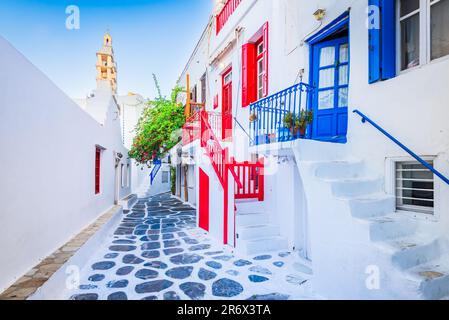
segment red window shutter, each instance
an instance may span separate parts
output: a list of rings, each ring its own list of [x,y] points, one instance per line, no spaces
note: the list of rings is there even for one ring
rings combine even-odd
[[[264,66],[265,72],[263,82],[263,93],[264,97],[268,96],[268,83],[269,67],[268,69],[269,63],[269,24],[267,21],[263,26],[263,32],[264,52],[263,54],[264,58]]]
[[[257,86],[256,88],[257,80],[257,75],[255,57],[256,59],[256,48],[254,43],[248,43],[242,46],[242,107],[247,107],[251,103],[257,100]]]
[[[100,168],[101,160],[101,151],[98,147],[96,150],[95,165],[95,194],[99,194],[100,192],[100,178],[101,166]]]

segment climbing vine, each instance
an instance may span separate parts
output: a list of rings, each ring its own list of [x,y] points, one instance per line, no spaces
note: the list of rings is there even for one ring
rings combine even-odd
[[[168,151],[178,144],[181,138],[180,130],[185,123],[184,108],[182,104],[177,102],[178,94],[184,91],[181,87],[177,86],[173,89],[169,99],[161,95],[160,88],[156,76],[153,76],[158,94],[156,99],[149,101],[136,127],[136,134],[129,156],[134,159],[140,164],[148,164],[155,159],[162,159]]]

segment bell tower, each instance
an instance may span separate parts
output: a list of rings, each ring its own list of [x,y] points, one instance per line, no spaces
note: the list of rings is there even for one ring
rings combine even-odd
[[[113,93],[116,94],[117,92],[117,71],[112,44],[112,38],[110,34],[106,33],[103,39],[103,45],[101,49],[97,54],[97,62],[96,66],[97,72],[97,89],[101,82],[107,82],[111,87]]]

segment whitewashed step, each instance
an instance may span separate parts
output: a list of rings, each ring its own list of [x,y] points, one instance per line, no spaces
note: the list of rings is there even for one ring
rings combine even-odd
[[[449,295],[449,255],[445,255],[437,259],[410,269],[406,271],[412,279],[420,282],[419,289],[424,299],[428,299],[432,300],[443,299]]]
[[[245,214],[238,213],[236,217],[236,224],[237,228],[239,227],[250,226],[266,224],[269,224],[269,215],[266,213],[243,213]]]
[[[376,217],[383,216],[390,213],[394,211],[395,207],[395,197],[388,195],[384,193],[379,193],[366,196],[360,196],[349,200],[349,204],[352,216],[358,218],[363,218]]]
[[[417,231],[418,225],[417,221],[409,218],[398,213],[393,213],[386,216],[381,217],[377,217],[371,218],[367,220],[370,226],[370,239],[373,241],[386,241],[394,239],[403,238],[408,236],[412,236]]]
[[[267,237],[275,236],[279,236],[280,234],[280,230],[279,226],[267,224],[263,225],[255,225],[251,226],[239,227],[237,230],[237,238],[241,240],[248,240]]]
[[[349,179],[329,180],[332,185],[332,190],[335,197],[345,199],[363,196],[379,193],[382,189],[383,184],[383,180],[379,178],[358,178],[356,179]]]
[[[243,254],[248,255],[256,255],[275,251],[288,250],[288,243],[287,238],[279,236],[275,237],[269,237],[256,239],[246,240],[237,239],[237,250]]]
[[[317,164],[315,173],[316,177],[323,179],[336,179],[359,178],[364,172],[364,163],[361,161],[331,161]]]
[[[384,242],[387,249],[391,252],[392,262],[394,265],[403,270],[411,268],[421,264],[423,264],[438,258],[443,253],[442,240],[438,238],[432,238],[414,236],[410,237],[400,238]]]

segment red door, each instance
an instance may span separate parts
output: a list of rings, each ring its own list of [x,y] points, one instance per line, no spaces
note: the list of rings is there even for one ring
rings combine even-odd
[[[200,168],[199,177],[199,198],[200,196],[199,203],[199,227],[205,231],[209,231],[209,178],[207,174]]]
[[[230,138],[232,138],[232,67],[223,75],[222,82],[222,136],[223,140]]]

